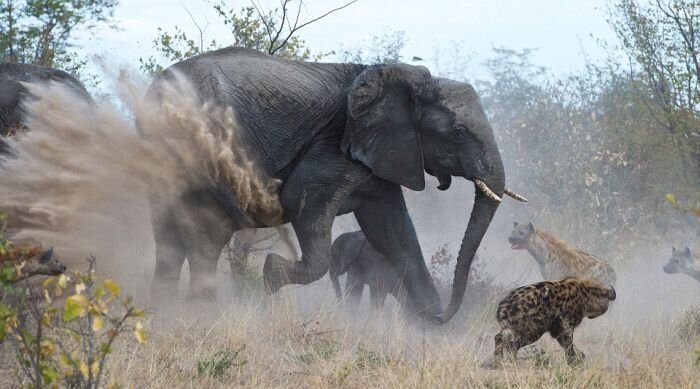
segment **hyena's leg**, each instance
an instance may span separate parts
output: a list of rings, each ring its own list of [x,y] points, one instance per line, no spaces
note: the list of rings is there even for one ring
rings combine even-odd
[[[566,354],[568,365],[575,365],[583,361],[585,355],[581,351],[577,350],[573,342],[573,326],[566,322],[562,322],[559,328],[549,332],[564,349]]]
[[[495,336],[494,341],[495,341],[494,358],[494,364],[496,367],[500,367],[502,363],[503,356],[504,350],[504,341],[502,332],[500,332]]]
[[[523,340],[523,339],[509,328],[502,328],[500,333],[495,336],[495,350],[494,354],[495,358],[495,363],[497,367],[501,365],[504,358],[507,358],[514,361],[518,350],[527,344]]]

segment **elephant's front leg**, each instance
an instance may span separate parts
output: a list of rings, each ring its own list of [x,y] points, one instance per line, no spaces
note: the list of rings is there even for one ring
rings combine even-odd
[[[263,269],[264,280],[267,288],[272,294],[287,284],[308,284],[322,278],[329,269],[331,254],[331,232],[332,224],[343,202],[359,183],[368,177],[366,170],[349,161],[333,147],[317,145],[309,151],[292,172],[282,188],[281,199],[286,214],[290,216],[298,239],[302,255],[301,261],[290,261],[276,254],[268,254]]]
[[[363,232],[371,244],[376,249],[385,257],[401,279],[406,290],[410,301],[418,314],[429,320],[433,320],[441,311],[440,300],[423,258],[422,252],[399,185],[385,182],[381,189],[365,196],[359,209],[355,210],[355,216]]]

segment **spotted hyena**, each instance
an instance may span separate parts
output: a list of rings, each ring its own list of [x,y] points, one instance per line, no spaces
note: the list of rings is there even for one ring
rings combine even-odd
[[[513,249],[526,249],[535,259],[545,280],[554,280],[566,277],[591,278],[599,281],[604,284],[616,285],[616,274],[614,270],[606,261],[572,246],[567,243],[540,229],[536,229],[532,223],[522,224],[514,223],[514,229],[508,240]]]
[[[44,250],[39,247],[12,247],[0,255],[0,265],[5,266],[12,265],[19,271],[11,283],[15,283],[36,275],[60,275],[66,271],[66,266],[60,262],[54,253],[53,248]]]
[[[615,289],[610,285],[606,287],[597,280],[568,277],[557,281],[547,281],[521,287],[512,291],[498,304],[497,319],[501,330],[495,337],[495,360],[496,366],[500,365],[506,352],[513,359],[519,349],[536,341],[547,331],[565,350],[568,364],[573,364],[583,360],[584,354],[575,348],[573,341],[574,328],[580,324],[585,316],[592,320],[608,311],[608,304],[616,298]]]
[[[690,248],[686,246],[684,250],[678,250],[674,247],[672,247],[672,255],[667,264],[666,263],[663,267],[664,272],[668,274],[673,274],[680,273],[688,275],[694,278],[695,280],[700,281],[700,266],[697,265],[699,261],[697,261],[698,257],[691,252]]]

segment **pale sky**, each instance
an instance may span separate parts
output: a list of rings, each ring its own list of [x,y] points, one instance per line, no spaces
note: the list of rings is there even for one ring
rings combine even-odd
[[[408,41],[403,53],[406,62],[416,55],[427,60],[424,64],[434,72],[438,71],[432,62],[437,48],[441,50],[443,58],[449,54],[454,42],[461,42],[462,53],[477,73],[481,71],[480,64],[490,56],[493,47],[504,47],[516,49],[536,48],[532,61],[559,74],[580,70],[584,64],[583,49],[589,58],[595,60],[603,58],[605,54],[590,35],[614,42],[614,35],[605,20],[608,0],[492,0],[488,1],[468,0],[457,1],[443,0],[390,0],[384,1],[360,0],[347,8],[301,30],[301,36],[314,51],[323,51],[360,47],[374,36],[392,30],[404,30]],[[175,24],[194,37],[198,35],[185,7],[202,26],[208,24],[204,40],[216,39],[219,43],[228,42],[228,33],[208,2],[201,0],[121,0],[115,15],[119,29],[79,35],[79,43],[83,52],[89,55],[100,54],[106,56],[109,62],[137,66],[139,57],[149,57],[152,52],[152,41],[159,27],[172,31]],[[302,18],[309,19],[345,3],[345,0],[306,0]],[[228,7],[238,9],[251,3],[246,1],[227,1]],[[273,0],[261,0],[257,2],[267,9],[271,9],[280,2]]]

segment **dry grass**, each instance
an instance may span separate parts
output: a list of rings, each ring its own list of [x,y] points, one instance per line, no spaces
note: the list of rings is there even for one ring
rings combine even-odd
[[[688,280],[659,278],[652,268],[637,268],[638,274],[625,269],[618,290],[618,297],[607,314],[595,320],[586,319],[576,332],[575,343],[587,356],[585,364],[577,369],[566,366],[560,346],[546,335],[532,347],[521,352],[516,362],[499,371],[480,367],[490,361],[496,332],[495,309],[497,298],[488,299],[488,295],[502,296],[504,291],[492,285],[488,293],[474,290],[480,283],[472,282],[467,294],[481,299],[467,298],[469,306],[444,327],[424,326],[401,316],[390,297],[383,313],[369,312],[367,300],[358,313],[348,313],[337,301],[326,279],[309,286],[288,287],[271,298],[253,289],[224,310],[207,303],[171,306],[168,313],[161,312],[151,318],[149,343],[140,346],[130,336],[118,344],[108,364],[108,382],[117,382],[123,387],[187,388],[226,387],[463,387],[485,388],[536,387],[584,388],[611,387],[655,388],[695,388],[700,382],[700,366],[695,364],[694,350],[700,349],[700,336],[687,336],[689,325],[697,327],[693,298],[679,299],[689,293],[678,291],[697,286]],[[0,387],[17,387],[10,346],[3,344],[0,348]]]
[[[542,387],[588,388],[601,387],[696,387],[700,381],[700,367],[694,364],[693,349],[699,345],[680,341],[672,326],[650,322],[630,327],[624,322],[625,310],[619,306],[603,318],[584,322],[576,334],[576,343],[588,355],[584,367],[570,368],[564,363],[561,351],[555,342],[544,338],[512,365],[501,370],[489,370],[479,366],[490,357],[496,328],[492,317],[494,301],[472,309],[468,319],[456,320],[443,327],[427,327],[406,321],[389,305],[381,315],[363,311],[349,316],[322,287],[297,288],[273,297],[254,297],[221,313],[185,308],[172,319],[154,316],[149,343],[140,346],[130,339],[119,345],[109,364],[109,380],[115,380],[125,387],[344,387],[474,387],[481,388]],[[4,386],[16,386],[11,374],[3,374]]]

